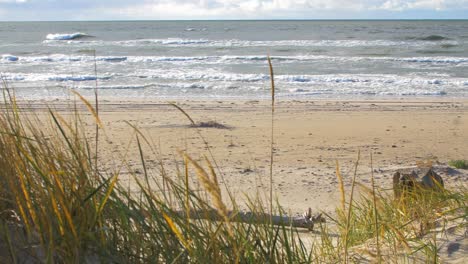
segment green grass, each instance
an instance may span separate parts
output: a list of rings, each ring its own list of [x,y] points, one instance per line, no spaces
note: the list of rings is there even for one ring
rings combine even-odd
[[[402,195],[403,199],[395,200],[387,191],[371,186],[360,185],[356,171],[353,176],[353,189],[350,194],[345,193],[341,175],[337,166],[342,201],[335,215],[328,216],[328,222],[317,225],[315,232],[291,228],[288,224],[273,226],[270,219],[241,222],[236,215],[238,202],[231,196],[222,197],[214,157],[197,159],[181,152],[180,159],[184,165],[177,173],[168,174],[163,163],[152,167],[146,165],[149,159],[159,159],[153,155],[145,153],[144,149],[156,149],[142,132],[134,127],[140,163],[132,166],[126,163],[124,157],[112,170],[103,170],[97,146],[99,141],[83,122],[77,105],[71,119],[50,108],[47,122],[21,108],[6,89],[0,116],[0,263],[46,262],[51,263],[249,263],[336,263],[359,262],[364,258],[376,262],[389,262],[403,259],[409,262],[416,256],[421,256],[427,262],[438,261],[437,240],[429,236],[439,223],[457,223],[456,228],[466,228],[466,222],[455,222],[468,216],[466,204],[468,193],[464,187],[454,191],[433,192],[424,190]],[[280,205],[261,200],[259,195],[249,198],[248,209],[256,215],[285,214]],[[128,168],[129,172],[139,170],[143,175],[129,174],[137,186],[131,191],[123,182],[121,168]],[[77,95],[100,129],[105,132],[96,109],[85,99]],[[192,177],[197,178],[207,195],[201,193],[188,183]],[[374,249],[363,249],[359,246],[376,241]],[[179,108],[190,120],[188,113]],[[226,204],[233,204],[229,209]]]
[[[458,169],[468,169],[468,160],[450,160],[448,164],[453,167],[457,168]]]

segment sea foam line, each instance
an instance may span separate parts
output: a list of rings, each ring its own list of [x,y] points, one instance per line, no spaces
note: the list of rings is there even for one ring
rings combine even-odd
[[[447,44],[454,45],[460,44],[454,40],[434,41],[412,40],[399,41],[387,40],[273,40],[259,41],[232,39],[226,40],[192,39],[175,38],[159,39],[144,39],[132,40],[110,41],[104,41],[100,40],[94,41],[55,41],[51,38],[43,42],[47,44],[58,45],[89,45],[93,46],[100,45],[127,46],[163,46],[182,47],[186,46],[201,47],[271,47],[284,46],[307,47],[352,47],[399,46],[408,46],[412,47],[429,46],[435,46]],[[69,34],[60,35],[52,34],[56,38],[63,38],[59,40],[71,40],[80,37],[70,38]],[[79,37],[89,36],[83,35]]]
[[[202,56],[175,56],[171,57],[167,56],[96,56],[98,57],[88,56],[57,54],[46,56],[29,56],[20,57],[8,54],[6,54],[1,57],[0,63],[13,62],[37,63],[60,62],[91,62],[95,61],[115,63],[120,62],[143,63],[191,63],[204,62],[212,64],[239,63],[263,63],[268,60],[268,56],[264,55],[250,55]],[[287,62],[328,61],[358,62],[361,61],[379,61],[417,63],[434,64],[457,64],[468,63],[468,57],[443,57],[439,56],[431,57],[403,57],[399,58],[393,57],[382,57],[354,56],[350,57],[342,56],[310,55],[295,55],[293,56],[271,56],[271,59],[275,61]]]

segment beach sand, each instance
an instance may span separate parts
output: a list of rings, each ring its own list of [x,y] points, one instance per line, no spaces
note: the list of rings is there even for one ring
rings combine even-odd
[[[423,163],[432,163],[436,172],[442,176],[447,188],[467,187],[468,170],[456,169],[447,166],[449,160],[468,159],[468,101],[453,99],[373,100],[350,101],[328,100],[279,100],[276,105],[274,120],[274,151],[273,176],[274,196],[285,211],[296,216],[311,207],[313,213],[324,212],[333,216],[340,201],[340,196],[336,170],[337,163],[343,176],[345,188],[348,196],[356,164],[357,181],[370,187],[372,173],[378,188],[391,194],[392,177],[397,169],[416,169]],[[180,111],[164,101],[122,100],[100,100],[99,115],[104,127],[100,132],[99,153],[103,171],[120,171],[120,183],[139,190],[129,173],[144,178],[136,137],[138,129],[146,163],[151,175],[157,179],[162,178],[159,172],[161,161],[169,177],[177,179],[177,168],[183,171],[183,159],[180,152],[185,152],[195,160],[203,160],[204,156],[213,157],[225,200],[229,204],[226,189],[230,191],[241,209],[245,209],[246,197],[253,197],[258,193],[267,203],[269,199],[269,179],[271,135],[271,105],[270,101],[206,100],[180,100],[176,102],[196,123],[214,121],[227,128],[191,128],[189,119]],[[440,258],[447,263],[464,263],[468,250],[468,241],[463,233],[453,235],[449,239],[441,234],[440,243]],[[47,106],[51,106],[66,119],[73,117],[69,101],[36,101],[26,103],[34,113],[47,120]],[[78,100],[90,139],[94,137],[95,119]],[[192,168],[190,176],[191,189],[203,191]],[[310,242],[315,236],[304,233],[300,236]],[[459,246],[455,252],[451,249],[455,242]],[[366,253],[360,259],[366,263]],[[210,147],[208,152],[204,139]]]
[[[396,169],[416,167],[417,163],[431,161],[449,186],[466,183],[467,173],[462,170],[454,171],[448,168],[447,161],[468,158],[468,101],[455,99],[439,100],[428,99],[412,100],[400,100],[363,101],[295,100],[280,100],[276,103],[274,130],[274,150],[273,177],[275,197],[287,212],[300,213],[310,207],[316,212],[321,210],[332,214],[339,201],[338,181],[335,173],[337,161],[344,179],[345,187],[349,189],[358,155],[357,180],[370,186],[372,166],[377,187],[390,188],[392,176]],[[229,128],[190,128],[190,121],[179,110],[163,101],[102,100],[98,111],[105,128],[101,131],[100,154],[106,169],[116,169],[124,158],[138,176],[142,171],[139,153],[135,138],[135,130],[129,124],[138,128],[154,147],[154,152],[144,144],[145,159],[149,167],[159,171],[158,161],[162,161],[167,171],[175,177],[176,165],[183,166],[179,151],[184,151],[196,160],[210,155],[199,134],[207,140],[216,163],[221,184],[229,189],[241,206],[245,201],[245,197],[259,193],[268,198],[271,133],[271,106],[269,101],[201,100],[180,100],[176,103],[187,112],[195,122],[215,121]],[[53,107],[66,116],[68,107],[66,102],[53,102]],[[37,102],[30,105],[38,110],[44,109],[45,103]],[[87,113],[91,136],[94,122]],[[197,176],[193,175],[192,186],[198,186]],[[128,180],[121,176],[121,181]],[[129,171],[124,167],[122,172]]]

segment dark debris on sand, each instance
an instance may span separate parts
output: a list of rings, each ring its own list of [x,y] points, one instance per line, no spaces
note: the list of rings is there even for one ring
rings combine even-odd
[[[232,128],[223,124],[219,123],[215,121],[208,121],[206,122],[199,122],[195,124],[190,125],[190,127],[199,128],[208,128],[225,129],[232,129]]]

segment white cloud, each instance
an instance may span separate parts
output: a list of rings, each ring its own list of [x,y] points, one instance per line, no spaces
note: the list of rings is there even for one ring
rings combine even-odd
[[[439,0],[411,0],[407,1],[399,0],[387,0],[382,4],[378,7],[379,9],[395,11],[412,10],[442,10],[446,9],[450,6],[461,8],[465,7],[465,10],[468,6],[468,1],[461,1]]]
[[[463,9],[468,10],[468,0],[200,0],[196,1],[180,0],[149,0],[142,3],[116,9],[112,12],[127,16],[158,18],[183,18],[224,17],[228,18],[232,17],[243,18],[267,16],[281,16],[281,13],[295,14],[299,13],[304,14],[308,12],[312,14],[321,11],[333,11],[362,12],[379,10],[388,11],[431,10]]]
[[[113,9],[112,13],[123,15],[129,17],[145,17],[162,19],[173,18],[201,18],[205,17],[230,18],[247,18],[268,16],[281,17],[283,13],[289,14],[306,13],[308,12],[313,13],[322,10],[332,11],[335,10],[350,10],[355,11],[364,10],[366,7],[364,1],[346,0],[201,0],[197,1],[177,0],[157,0],[153,1],[146,1],[140,5],[135,5]]]
[[[267,18],[323,18],[328,15],[334,18],[345,17],[363,17],[359,14],[368,15],[377,12],[404,13],[402,12],[425,11],[436,12],[450,10],[454,12],[464,13],[460,10],[468,10],[468,0],[102,0],[98,1],[92,0],[0,0],[0,7],[7,13],[18,20],[31,17],[31,14],[41,14],[41,18],[48,17],[55,19],[160,19],[244,19]]]
[[[5,3],[26,3],[29,1],[27,0],[0,0],[0,4]]]

